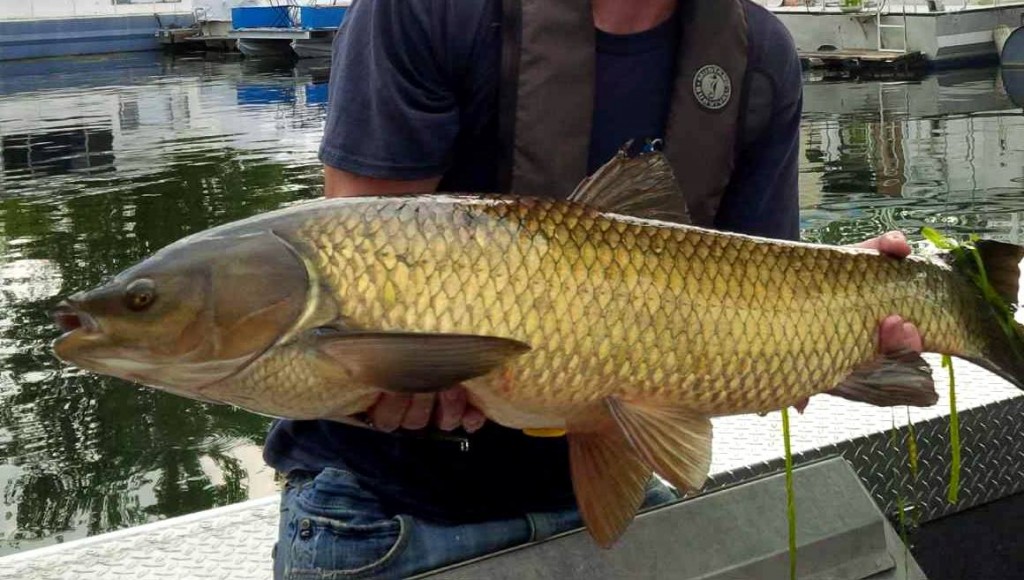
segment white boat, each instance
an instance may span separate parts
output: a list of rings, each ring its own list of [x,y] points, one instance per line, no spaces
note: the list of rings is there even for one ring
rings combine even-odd
[[[291,41],[291,48],[297,57],[302,59],[309,58],[330,58],[333,41],[333,36],[326,38],[298,39]]]
[[[874,60],[892,62],[919,56],[924,64],[932,68],[950,68],[998,61],[995,33],[1000,26],[1019,27],[1024,10],[1024,0],[967,0],[946,2],[946,0],[759,0],[782,21],[794,38],[799,52],[806,58],[864,61]]]
[[[0,61],[59,56],[157,50],[164,44],[192,43],[212,49],[233,49],[240,40],[240,50],[249,56],[282,56],[319,57],[329,53],[329,43],[350,0],[303,0],[303,4],[279,4],[273,0],[15,0],[4,2],[0,12]],[[273,21],[254,23],[251,17],[261,11],[242,11],[242,21],[235,12],[239,9],[255,8],[281,12],[284,16]],[[292,40],[299,46],[293,53]]]
[[[156,33],[161,29],[177,29],[191,27],[194,21],[192,0],[178,0],[158,2],[142,2],[135,0],[23,0],[4,3],[0,15],[0,61],[78,54],[91,54],[151,50],[160,49],[160,41]]]

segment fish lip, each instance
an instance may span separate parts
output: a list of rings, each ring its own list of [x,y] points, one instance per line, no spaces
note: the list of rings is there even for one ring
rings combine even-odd
[[[54,322],[63,332],[62,336],[67,336],[76,333],[87,334],[87,335],[99,333],[100,329],[94,317],[80,309],[72,301],[63,300],[49,313]]]

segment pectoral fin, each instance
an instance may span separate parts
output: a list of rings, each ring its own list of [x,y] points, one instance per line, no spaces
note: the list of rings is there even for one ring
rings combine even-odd
[[[588,531],[598,545],[604,548],[610,547],[622,534],[635,516],[643,502],[647,483],[651,476],[651,469],[640,460],[620,430],[609,420],[601,428],[574,433],[571,425],[568,436],[572,481],[579,511]]]
[[[930,365],[915,351],[903,351],[886,356],[880,357],[855,369],[840,385],[827,392],[833,395],[878,406],[897,406],[901,405],[924,406],[934,405],[938,399],[933,380]]]
[[[339,332],[314,339],[319,350],[345,368],[364,384],[399,393],[423,393],[443,390],[466,380],[487,374],[529,350],[529,346],[522,342],[506,338],[470,335],[385,332]]]
[[[711,460],[712,426],[709,419],[682,408],[648,405],[611,398],[607,402],[608,408],[630,443],[647,465],[682,492],[696,491],[703,487],[709,472]]]

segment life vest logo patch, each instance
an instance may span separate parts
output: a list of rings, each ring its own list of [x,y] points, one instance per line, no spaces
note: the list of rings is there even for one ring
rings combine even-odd
[[[722,67],[712,64],[701,66],[694,76],[693,85],[694,96],[702,107],[711,110],[719,110],[725,107],[731,99],[732,87],[731,79]]]

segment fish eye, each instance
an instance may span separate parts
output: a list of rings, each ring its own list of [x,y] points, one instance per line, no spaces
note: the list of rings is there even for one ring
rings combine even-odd
[[[156,292],[155,285],[151,279],[142,278],[134,281],[129,284],[126,289],[124,298],[126,307],[131,310],[136,312],[145,310],[156,300]]]

